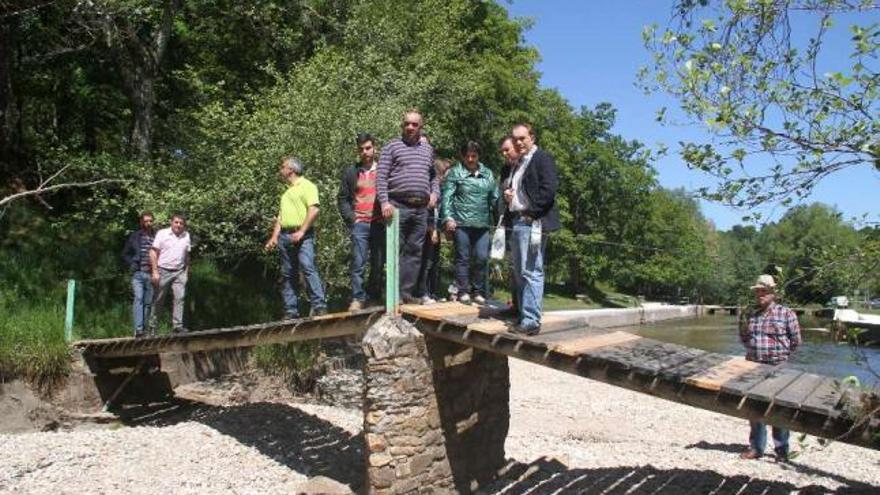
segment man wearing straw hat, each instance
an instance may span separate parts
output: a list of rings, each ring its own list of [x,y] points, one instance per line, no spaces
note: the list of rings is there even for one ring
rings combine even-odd
[[[764,274],[758,277],[756,284],[751,287],[758,307],[748,318],[747,322],[740,327],[740,338],[746,349],[746,360],[772,365],[784,363],[801,342],[800,329],[796,314],[791,310],[777,303],[776,282],[772,275]],[[750,421],[749,449],[741,454],[741,458],[746,460],[757,459],[763,456],[767,440],[766,424],[756,421]],[[777,461],[787,461],[789,453],[789,430],[774,426],[772,432],[775,453]]]

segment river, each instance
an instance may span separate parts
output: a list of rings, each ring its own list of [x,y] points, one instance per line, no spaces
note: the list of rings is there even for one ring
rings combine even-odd
[[[838,344],[833,342],[829,333],[808,329],[821,327],[822,323],[814,319],[801,319],[802,328],[803,344],[793,355],[790,361],[797,368],[816,374],[840,378],[848,376],[856,376],[863,385],[878,385],[879,378],[872,373],[864,363],[866,362],[880,374],[880,347],[864,347],[856,348],[847,344]],[[662,341],[724,354],[743,355],[744,350],[738,338],[735,316],[717,315],[683,320],[673,320],[631,328],[627,331]]]

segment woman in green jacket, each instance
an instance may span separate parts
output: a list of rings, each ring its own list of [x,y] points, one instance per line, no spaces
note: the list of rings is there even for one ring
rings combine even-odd
[[[465,303],[470,302],[472,292],[474,302],[483,304],[487,295],[488,261],[491,238],[489,232],[493,222],[494,207],[499,197],[499,193],[493,174],[489,168],[479,162],[480,145],[470,140],[461,150],[462,161],[453,166],[450,170],[443,185],[441,208],[446,230],[453,235],[455,251],[455,282],[458,300]]]

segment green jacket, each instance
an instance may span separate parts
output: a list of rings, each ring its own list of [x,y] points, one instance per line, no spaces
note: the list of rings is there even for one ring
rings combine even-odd
[[[457,163],[449,171],[442,188],[441,213],[444,222],[451,218],[460,226],[485,228],[493,226],[493,213],[499,196],[499,192],[492,171],[480,162],[478,172],[473,174],[461,163]]]

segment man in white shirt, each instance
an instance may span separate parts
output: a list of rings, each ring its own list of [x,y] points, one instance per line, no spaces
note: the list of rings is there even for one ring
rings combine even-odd
[[[555,202],[558,185],[558,174],[553,156],[537,146],[535,134],[531,126],[524,123],[513,125],[511,139],[519,156],[518,165],[508,172],[509,176],[502,176],[502,183],[506,185],[503,197],[507,205],[504,224],[510,226],[513,269],[513,284],[514,300],[517,306],[519,320],[514,332],[526,335],[534,335],[540,332],[543,309],[544,275],[544,257],[546,246],[547,234],[559,229],[561,225],[558,209]]]
[[[185,290],[188,277],[191,242],[190,236],[186,229],[186,218],[178,213],[173,215],[170,227],[159,230],[156,234],[150,253],[150,258],[154,291],[153,311],[151,315],[149,328],[151,336],[156,334],[157,320],[158,311],[170,287],[173,294],[172,329],[173,333],[181,333],[186,331],[183,325]]]

